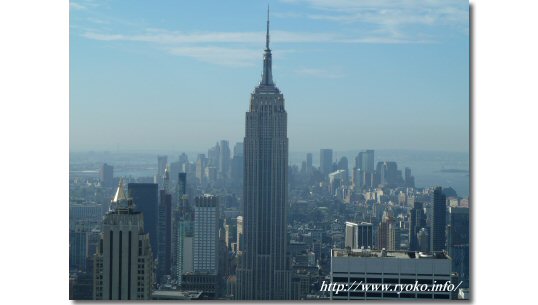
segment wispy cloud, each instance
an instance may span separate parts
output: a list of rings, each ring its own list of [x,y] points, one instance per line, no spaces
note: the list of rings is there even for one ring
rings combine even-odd
[[[170,54],[189,57],[196,59],[200,61],[208,63],[229,66],[252,66],[260,60],[261,55],[260,50],[253,49],[220,47],[210,46],[206,47],[190,46],[188,47],[174,47],[167,49]]]
[[[301,68],[294,71],[298,75],[311,77],[335,79],[344,77],[346,75],[340,70],[342,69],[331,68],[333,69],[310,68]]]
[[[300,13],[293,12],[292,4],[289,11],[273,12],[276,18],[306,18],[312,21],[325,21],[344,25],[339,29],[331,28],[331,31],[282,31],[275,30],[271,32],[271,43],[286,44],[322,43],[337,44],[395,44],[436,43],[438,37],[427,31],[408,30],[407,26],[414,25],[424,28],[433,27],[439,24],[465,24],[467,11],[459,0],[436,1],[432,0],[409,0],[405,1],[371,0],[360,1],[346,0],[280,0],[287,3],[307,6],[307,9],[302,8]],[[129,25],[130,31],[121,30],[116,32],[98,27],[111,22],[101,18],[95,17],[89,21],[94,24],[81,31],[80,35],[88,39],[106,42],[114,41],[119,42],[144,43],[161,49],[172,55],[190,57],[204,62],[240,66],[254,65],[260,59],[259,50],[265,40],[265,33],[261,31],[229,32],[172,31],[160,28],[151,28],[151,25]],[[337,77],[339,73],[321,73],[326,71],[315,71],[306,69],[297,73],[310,76],[321,75]],[[70,4],[73,9],[83,9],[94,4],[89,0],[79,0]],[[345,24],[361,23],[365,26],[344,26]]]
[[[169,31],[161,29],[150,28],[139,34],[118,34],[89,31],[84,32],[82,36],[88,39],[109,42],[113,41],[124,42],[145,43],[159,47],[172,55],[190,57],[208,63],[232,66],[253,66],[260,60],[260,50],[265,38],[265,32],[196,32],[190,33]],[[286,43],[290,44],[305,43],[334,43],[351,44],[358,43],[371,44],[417,43],[419,40],[408,40],[397,33],[378,35],[373,34],[352,36],[331,32],[306,32],[274,31],[270,35],[272,43]],[[339,73],[324,71],[306,70],[298,72],[303,75],[320,76],[334,78],[339,77]],[[279,48],[279,56],[293,51]],[[431,42],[424,40],[420,42]]]
[[[96,8],[102,5],[103,3],[102,1],[86,0],[78,0],[76,1],[70,1],[69,4],[71,9],[76,10],[87,10]]]
[[[160,29],[147,29],[144,33],[131,35],[117,34],[107,34],[88,31],[84,33],[83,36],[90,39],[106,41],[127,41],[146,42],[164,44],[199,43],[261,43],[264,41],[265,37],[264,33],[258,32],[211,32],[187,33],[168,31]]]
[[[359,23],[372,25],[378,29],[399,30],[406,26],[420,26],[425,27],[450,26],[461,29],[464,34],[468,26],[469,19],[468,14],[468,3],[460,0],[445,0],[441,1],[433,0],[410,0],[404,1],[382,0],[364,0],[360,1],[352,0],[280,0],[288,4],[303,5],[310,9],[308,13],[300,14],[281,14],[282,18],[288,17],[292,18],[301,17],[307,18],[313,20],[319,20],[347,24]],[[415,37],[408,32],[409,39]]]
[[[87,31],[82,34],[83,37],[94,40],[107,41],[123,41],[142,42],[164,44],[176,44],[221,43],[263,44],[265,37],[265,32],[207,32],[189,33],[175,32],[158,29],[149,29],[141,34],[119,34],[101,33],[93,31]],[[365,35],[347,35],[339,33],[329,32],[302,32],[280,31],[272,31],[270,40],[274,43],[409,43],[413,42],[393,33],[389,36],[377,37],[372,33]],[[428,42],[425,39],[418,42]]]
[[[87,7],[79,3],[74,2],[70,2],[69,5],[70,5],[70,9],[77,10],[85,10],[86,8]]]

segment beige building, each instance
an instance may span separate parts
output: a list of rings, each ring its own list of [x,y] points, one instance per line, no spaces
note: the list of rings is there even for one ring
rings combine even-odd
[[[111,203],[111,208],[104,218],[101,238],[94,257],[93,298],[97,300],[138,300],[151,298],[153,279],[153,257],[150,243],[149,234],[144,232],[143,214],[134,210],[133,200],[126,198],[121,180],[118,189]]]

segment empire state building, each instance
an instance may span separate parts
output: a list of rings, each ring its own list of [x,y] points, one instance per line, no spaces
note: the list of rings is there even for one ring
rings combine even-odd
[[[269,10],[267,20],[266,46],[264,53],[262,80],[251,95],[249,110],[246,114],[246,125],[244,143],[244,184],[243,201],[244,241],[237,271],[237,283],[236,298],[246,300],[277,300],[290,299],[290,280],[289,261],[287,253],[288,243],[287,234],[288,162],[287,114],[284,107],[284,97],[272,80],[272,55],[269,46]]]

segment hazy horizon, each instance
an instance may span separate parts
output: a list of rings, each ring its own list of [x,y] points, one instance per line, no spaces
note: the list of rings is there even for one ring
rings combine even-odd
[[[470,192],[470,157],[468,152],[454,152],[403,150],[391,150],[375,149],[375,162],[384,161],[396,161],[400,170],[410,166],[418,187],[427,187],[435,185],[440,185],[453,188],[457,191],[459,196],[466,197]],[[155,174],[157,166],[157,155],[168,155],[168,162],[178,162],[180,152],[153,152],[149,153],[123,152],[70,152],[70,170],[74,169],[73,173],[83,171],[93,171],[93,175],[98,175],[99,165],[106,162],[114,167],[115,176],[151,177]],[[335,150],[332,157],[336,160],[343,156],[347,157],[350,171],[355,161],[354,158],[360,149],[343,151]],[[289,165],[301,166],[301,162],[306,160],[306,152],[289,151]],[[185,151],[191,163],[196,161],[197,153],[203,153],[207,155],[207,150],[203,151]],[[313,166],[319,166],[319,149],[315,151],[310,151],[313,155]],[[454,172],[443,172],[442,169],[447,170],[459,170]],[[88,172],[84,174],[92,174]]]

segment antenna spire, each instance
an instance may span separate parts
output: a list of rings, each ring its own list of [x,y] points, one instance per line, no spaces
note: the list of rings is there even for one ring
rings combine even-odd
[[[268,4],[267,11],[267,22],[266,43],[266,47],[264,51],[264,55],[263,68],[261,85],[272,86],[274,86],[272,75],[272,58],[271,51],[269,47],[269,42],[270,38],[269,33],[269,26],[270,22],[269,17],[269,6]]]
[[[269,15],[269,5],[268,3],[267,12],[267,24],[266,41],[266,49],[269,50],[269,40],[270,42],[269,29],[270,22]]]

